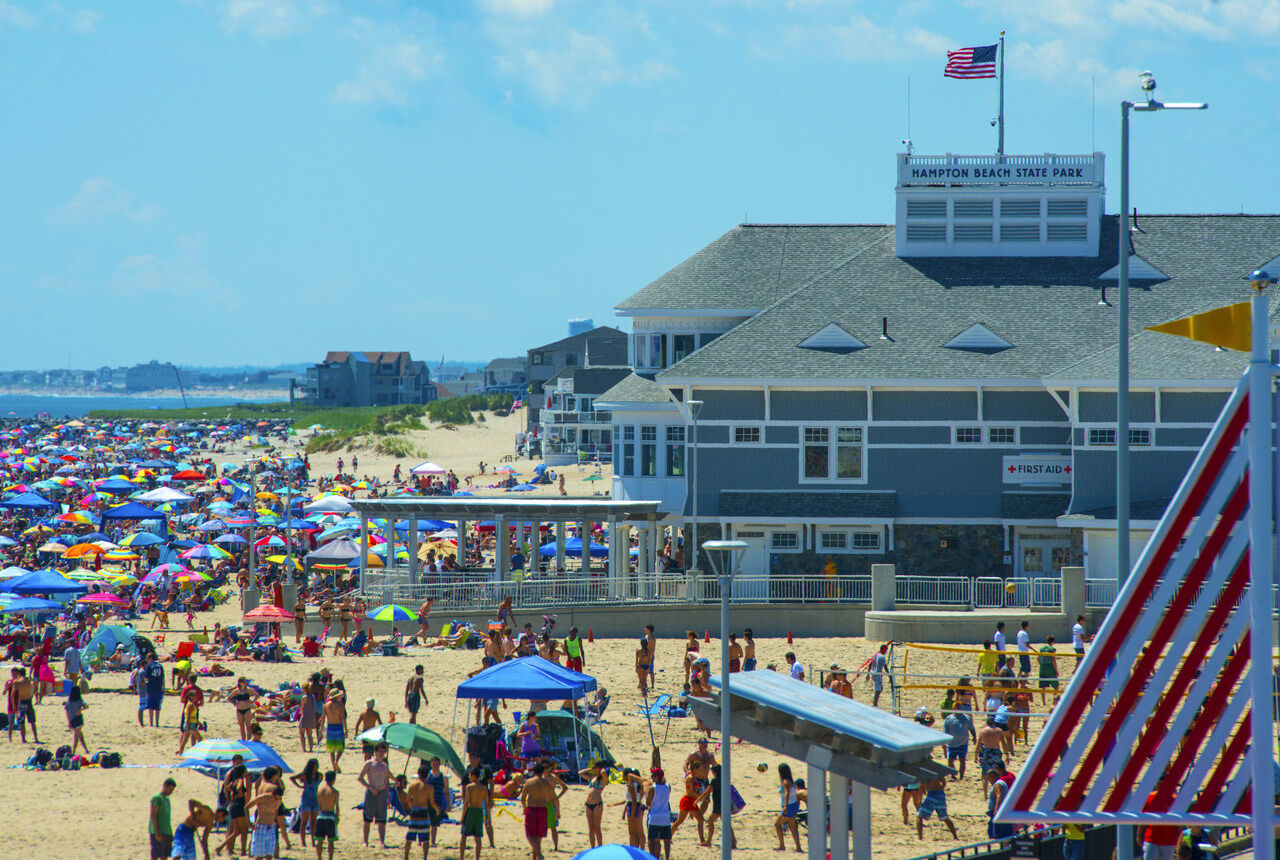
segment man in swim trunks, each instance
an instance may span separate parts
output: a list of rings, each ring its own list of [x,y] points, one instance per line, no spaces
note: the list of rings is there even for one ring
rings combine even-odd
[[[390,771],[386,761],[389,746],[384,742],[380,742],[374,749],[373,758],[366,762],[358,777],[358,781],[365,789],[363,812],[363,845],[368,846],[370,824],[376,822],[379,836],[380,846],[386,849],[385,836],[387,814]]]
[[[1004,762],[1002,748],[1004,741],[1005,733],[996,723],[993,717],[988,719],[987,723],[977,734],[976,759],[983,777],[983,794],[985,800],[991,783],[987,775],[997,768],[1004,769]]]
[[[744,629],[744,644],[743,671],[753,671],[756,667],[755,645],[754,641],[752,628],[748,627]]]
[[[257,815],[250,842],[250,853],[254,860],[273,860],[277,847],[278,821],[284,790],[282,786],[278,785],[271,791],[262,793],[246,803],[246,808],[257,806]]]
[[[195,799],[189,799],[189,813],[173,831],[172,844],[169,857],[184,860],[197,860],[196,833],[202,828],[207,831],[215,823],[215,813],[213,809]]]
[[[338,790],[334,786],[336,775],[335,771],[331,770],[325,773],[325,782],[317,790],[317,799],[319,810],[313,829],[313,843],[316,849],[317,860],[321,860],[322,843],[327,840],[329,860],[333,859],[340,805],[340,798]]]
[[[481,781],[480,767],[473,765],[468,772],[469,781],[463,792],[463,804],[464,808],[461,825],[461,839],[459,860],[465,860],[468,837],[474,837],[476,860],[481,857],[481,840],[486,830],[487,812],[490,802],[490,791],[486,784]]]
[[[946,782],[944,778],[922,781],[921,787],[925,793],[924,799],[917,811],[917,828],[918,838],[923,840],[923,822],[936,812],[939,820],[946,825],[953,838],[958,838],[956,828],[949,816],[946,803]]]
[[[414,673],[406,683],[405,694],[405,706],[409,716],[409,723],[415,724],[418,711],[419,711],[424,697],[424,666],[418,663],[415,667]]]
[[[520,799],[524,812],[526,837],[532,849],[532,860],[544,860],[541,844],[548,832],[548,809],[555,800],[554,788],[544,775],[546,767],[539,761],[533,767],[533,776],[525,781],[521,789]]]
[[[425,763],[418,768],[416,780],[408,785],[406,792],[410,814],[410,821],[405,839],[404,860],[408,860],[411,845],[415,840],[421,845],[424,860],[428,855],[431,842],[431,822],[434,814],[439,812],[431,786],[427,782],[431,768]]]
[[[583,641],[579,635],[577,626],[572,626],[569,631],[563,643],[566,656],[566,667],[574,671],[582,672],[584,665],[584,652]]]
[[[346,726],[345,694],[340,689],[332,689],[323,710],[326,722],[326,749],[329,753],[334,770],[340,774],[339,760],[345,748]]]
[[[696,780],[697,794],[702,794],[709,785],[710,775],[710,769],[716,762],[715,755],[709,752],[709,742],[707,738],[698,738],[696,750],[687,757],[685,764],[685,771]],[[705,815],[706,810],[709,800],[705,800],[699,807],[699,812]],[[683,798],[680,806],[683,811]]]
[[[372,698],[366,702],[366,710],[359,715],[353,730],[353,735],[358,737],[366,731],[382,724],[381,714],[375,710],[376,701]],[[366,762],[372,758],[373,752],[372,746],[366,745],[362,748]]]
[[[737,641],[737,637],[735,633],[730,633],[729,636],[730,643],[729,648],[729,672],[734,673],[741,671],[742,665],[743,650],[741,645]]]

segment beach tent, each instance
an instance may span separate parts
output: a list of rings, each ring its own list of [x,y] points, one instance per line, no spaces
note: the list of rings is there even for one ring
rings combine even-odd
[[[569,771],[567,781],[577,781],[578,772],[587,768],[593,758],[610,759],[611,755],[597,732],[582,719],[562,709],[539,711],[535,717],[539,728],[540,744],[543,753],[554,758]],[[516,734],[518,727],[509,730],[506,742],[509,750],[520,750],[520,744]]]
[[[307,514],[314,513],[347,513],[355,510],[349,499],[340,495],[333,495],[324,497],[303,506],[302,511]]]
[[[64,594],[85,592],[89,588],[85,584],[69,579],[54,571],[48,570],[39,570],[5,581],[0,588],[11,593],[26,594]]]
[[[194,501],[195,497],[169,487],[161,487],[140,495],[136,497],[138,501],[150,503],[158,503],[189,502]]]
[[[126,519],[131,520],[154,519],[165,519],[167,515],[135,502],[131,502],[115,507],[106,509],[103,513],[104,527],[106,519]]]
[[[596,689],[596,682],[593,677],[567,669],[539,656],[531,656],[503,662],[488,668],[460,684],[457,690],[457,698],[503,698],[553,700],[577,699]]]
[[[7,602],[1,610],[5,613],[45,613],[59,611],[63,608],[61,604],[55,601],[34,597],[23,597],[19,599]]]
[[[134,640],[135,631],[131,628],[123,625],[100,625],[83,649],[86,659],[93,659],[99,654],[108,656],[115,652],[118,645],[123,645],[126,652],[132,657],[137,657],[139,652]]]
[[[58,508],[56,504],[33,492],[25,492],[0,502],[0,507],[13,509],[36,510],[50,510]]]
[[[578,537],[565,539],[564,548],[566,556],[573,557],[580,557],[582,552],[582,539]],[[592,542],[590,546],[590,555],[597,558],[602,557],[607,557],[609,553],[608,547]],[[556,542],[549,542],[539,547],[539,554],[543,557],[552,557],[556,555]]]

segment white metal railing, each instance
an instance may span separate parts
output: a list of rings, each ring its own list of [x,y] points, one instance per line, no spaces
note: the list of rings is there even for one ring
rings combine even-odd
[[[1113,579],[1086,579],[1086,594],[1085,605],[1090,608],[1106,608],[1111,606],[1117,594],[1118,589],[1117,582]]]
[[[895,582],[896,603],[909,604],[932,604],[970,606],[971,580],[967,577],[945,576],[940,577],[918,576],[897,576]]]
[[[973,579],[972,604],[974,608],[1030,607],[1031,603],[1031,580],[1023,577],[998,578],[990,577],[981,577]]]
[[[1046,577],[1031,579],[1030,598],[1030,605],[1034,607],[1056,607],[1061,605],[1061,579],[1057,577]]]

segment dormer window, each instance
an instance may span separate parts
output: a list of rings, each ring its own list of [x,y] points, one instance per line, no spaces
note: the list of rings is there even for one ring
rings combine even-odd
[[[985,326],[979,323],[975,323],[944,344],[944,348],[959,350],[979,352],[994,352],[1012,348],[1013,344],[996,334]]]
[[[866,348],[866,344],[858,338],[836,323],[830,323],[798,344],[799,348],[836,352],[851,352]]]

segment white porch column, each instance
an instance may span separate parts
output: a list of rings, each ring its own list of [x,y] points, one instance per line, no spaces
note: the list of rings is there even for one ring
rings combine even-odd
[[[590,564],[591,524],[585,520],[578,523],[581,542],[581,566],[580,575],[585,576],[589,573]]]
[[[556,545],[555,566],[557,571],[564,571],[566,562],[565,546],[566,534],[566,525],[564,521],[558,520],[555,524],[555,539]]]
[[[361,513],[361,552],[359,560],[359,590],[362,595],[365,593],[367,562],[367,558],[369,549],[369,538],[368,519],[366,514]]]
[[[849,860],[849,829],[848,792],[851,783],[847,778],[831,772],[828,776],[828,791],[831,808],[830,829],[830,848],[832,860]],[[856,804],[856,792],[858,787],[855,783],[854,787]],[[869,793],[867,797],[869,803]]]
[[[464,519],[459,519],[456,524],[458,551],[457,560],[460,566],[465,569],[467,562],[467,531],[468,521]]]
[[[870,789],[866,784],[855,782],[851,784],[852,793],[853,819],[852,826],[853,845],[852,856],[853,860],[871,860],[872,853],[871,842],[872,835],[871,820]]]
[[[418,584],[418,560],[417,556],[419,540],[418,523],[418,516],[414,513],[409,519],[408,574],[410,584]]]
[[[629,553],[628,546],[622,545],[621,532],[615,516],[609,516],[606,532],[609,551],[608,562],[608,577],[609,581],[608,594],[611,599],[617,599],[620,594],[620,584],[626,571],[624,565]]]
[[[495,521],[495,578],[499,581],[506,581],[509,577],[509,546],[508,523],[505,517],[498,516]]]
[[[813,764],[807,764],[808,803],[808,860],[826,860],[827,834],[824,824],[826,816],[827,798],[823,790],[826,780],[826,772]],[[832,810],[840,809],[840,799],[833,796],[831,800]]]
[[[636,527],[638,540],[637,571],[636,577],[637,589],[636,597],[645,597],[648,592],[652,566],[649,561],[649,547],[651,534],[649,523],[645,524]]]

